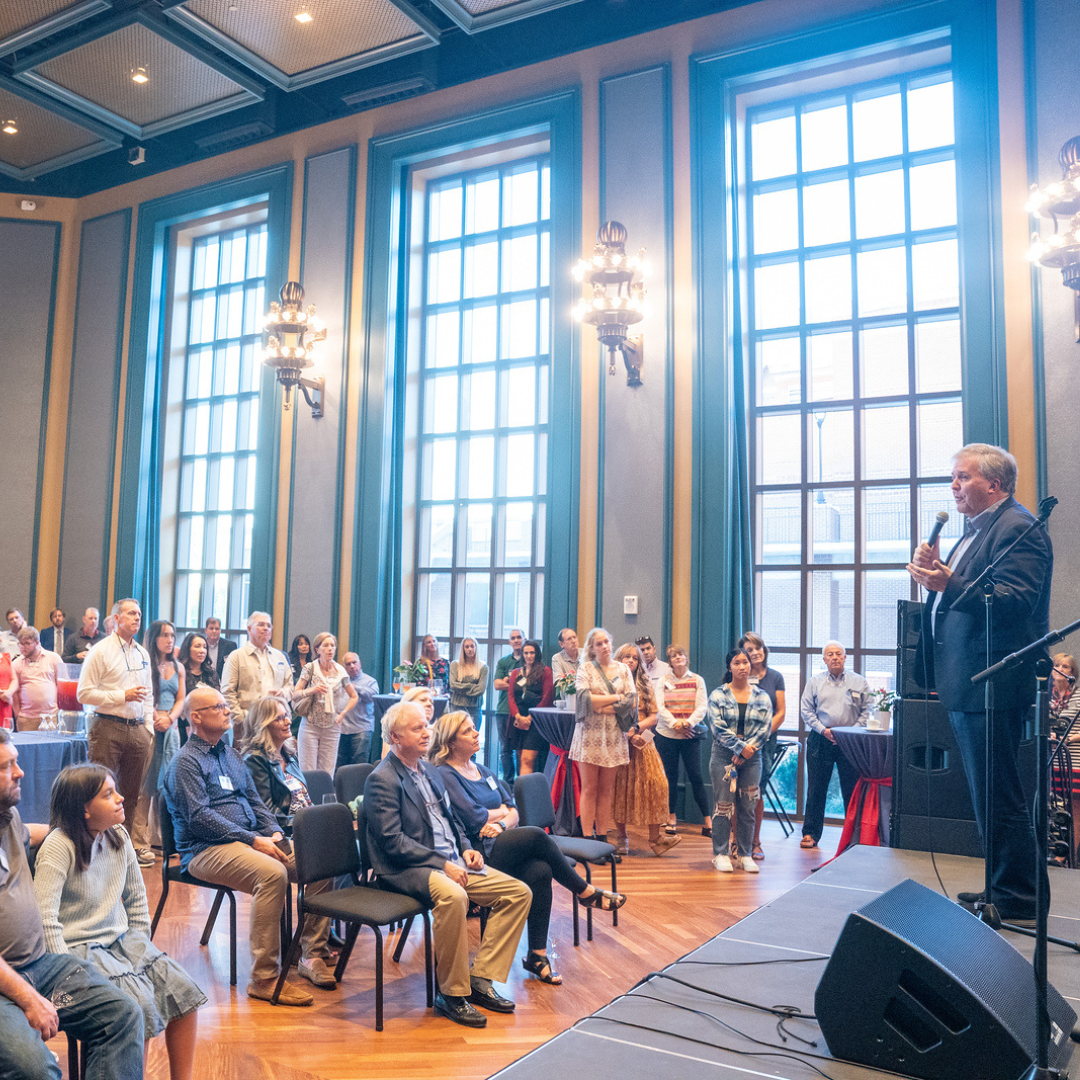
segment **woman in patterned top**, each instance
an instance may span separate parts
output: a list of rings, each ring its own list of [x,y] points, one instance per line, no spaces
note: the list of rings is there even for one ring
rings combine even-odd
[[[275,816],[284,835],[291,835],[293,818],[299,809],[312,805],[298,758],[296,742],[291,736],[289,711],[279,698],[268,696],[257,701],[250,711],[244,726],[248,736],[244,751],[244,759],[261,799]]]
[[[434,680],[445,684],[449,676],[449,661],[439,655],[439,647],[438,640],[433,634],[428,634],[422,639],[420,659],[426,661],[429,669],[429,681]]]
[[[344,668],[334,660],[338,641],[331,633],[323,632],[316,636],[313,645],[317,659],[305,666],[293,694],[293,706],[306,697],[313,699],[301,722],[297,740],[301,766],[305,771],[319,769],[334,775],[341,724],[345,712],[357,702],[357,695]]]

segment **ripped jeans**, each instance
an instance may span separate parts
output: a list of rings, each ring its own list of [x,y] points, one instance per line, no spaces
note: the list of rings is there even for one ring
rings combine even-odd
[[[718,742],[714,742],[710,762],[710,776],[714,800],[712,839],[714,855],[729,855],[731,830],[725,823],[724,818],[733,825],[739,853],[747,857],[751,853],[755,821],[755,807],[760,797],[761,759],[760,751],[747,760],[740,754],[735,755]],[[737,774],[737,789],[733,798],[730,789],[730,779],[725,781],[725,773],[734,755],[739,759]]]

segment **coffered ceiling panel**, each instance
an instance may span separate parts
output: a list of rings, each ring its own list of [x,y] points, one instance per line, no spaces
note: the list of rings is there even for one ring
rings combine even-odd
[[[471,33],[538,14],[556,8],[579,2],[579,0],[431,0],[461,27]]]
[[[244,85],[223,71],[220,64],[211,64],[164,36],[160,31],[137,20],[121,28],[39,61],[16,75],[21,80],[136,138],[146,138],[247,104],[263,96],[247,78]],[[133,79],[141,67],[142,81]]]
[[[115,148],[121,140],[112,133],[76,122],[47,109],[12,89],[0,86],[0,128],[15,129],[0,132],[0,173],[15,179],[29,179],[51,170]]]
[[[110,0],[3,0],[0,4],[0,56],[4,55],[74,24],[110,7]]]
[[[219,0],[190,0],[165,12],[168,16],[285,90],[318,82],[439,43],[439,29],[402,0]]]

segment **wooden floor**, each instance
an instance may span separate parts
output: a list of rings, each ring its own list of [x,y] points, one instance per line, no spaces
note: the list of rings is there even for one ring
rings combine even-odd
[[[618,868],[619,889],[630,898],[615,929],[609,915],[596,915],[594,942],[585,942],[574,949],[570,896],[556,885],[549,954],[565,981],[562,987],[545,986],[525,973],[518,958],[506,991],[518,1004],[513,1015],[489,1014],[486,1030],[464,1029],[425,1008],[422,933],[415,929],[398,967],[386,952],[385,1029],[374,1031],[374,983],[371,933],[362,930],[342,984],[333,992],[316,990],[312,1008],[286,1008],[248,999],[247,898],[238,898],[238,987],[228,985],[228,924],[226,903],[208,948],[197,945],[210,894],[202,890],[174,886],[154,942],[183,964],[210,1000],[199,1014],[199,1042],[195,1073],[198,1080],[339,1080],[428,1077],[468,1080],[487,1077],[633,986],[640,978],[683,955],[799,882],[834,853],[840,829],[829,828],[819,850],[801,851],[798,832],[784,840],[778,823],[766,821],[763,830],[764,859],[759,875],[721,875],[710,866],[711,842],[686,825],[682,844],[660,859],[653,856],[645,841],[645,830],[631,829],[632,853]],[[151,1043],[146,1076],[152,1080],[166,1080],[169,1070],[162,1036]],[[145,874],[152,912],[160,892],[160,863]],[[61,1035],[51,1044],[66,1066],[64,1041]],[[595,880],[606,885],[609,872],[601,868]],[[478,922],[470,920],[474,948],[478,937]]]

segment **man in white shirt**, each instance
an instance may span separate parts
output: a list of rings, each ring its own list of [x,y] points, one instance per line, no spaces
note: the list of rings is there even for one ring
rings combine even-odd
[[[20,610],[12,608],[6,612],[6,619],[8,626],[8,630],[0,630],[0,653],[7,652],[13,659],[19,655],[17,636],[18,632],[27,624]]]
[[[7,692],[0,691],[13,706],[19,731],[37,731],[45,718],[55,716],[57,709],[57,682],[61,660],[54,652],[43,649],[40,644],[38,632],[35,628],[24,625],[17,635],[20,655],[12,662],[12,682]]]
[[[558,640],[562,650],[553,656],[551,665],[553,678],[556,682],[567,674],[576,675],[580,659],[578,641],[575,631],[571,628],[565,628],[559,633]]]
[[[291,663],[286,655],[270,645],[273,624],[270,613],[256,611],[250,614],[247,621],[248,641],[227,656],[221,679],[221,691],[229,707],[233,724],[233,737],[239,739],[248,711],[260,698],[270,695],[290,703],[293,680]]]
[[[640,650],[645,663],[645,672],[654,686],[662,679],[671,674],[671,668],[667,663],[658,659],[653,641],[650,636],[643,636],[636,639],[635,643]]]
[[[153,720],[154,714],[149,653],[135,640],[141,626],[141,608],[136,600],[129,598],[117,602],[112,609],[116,630],[88,651],[80,673],[77,694],[79,703],[93,707],[95,715],[88,732],[89,761],[111,768],[116,777],[116,788],[125,800],[125,828],[136,820],[143,779],[150,762],[154,740]],[[140,865],[153,865],[153,854],[147,849],[137,852]]]

